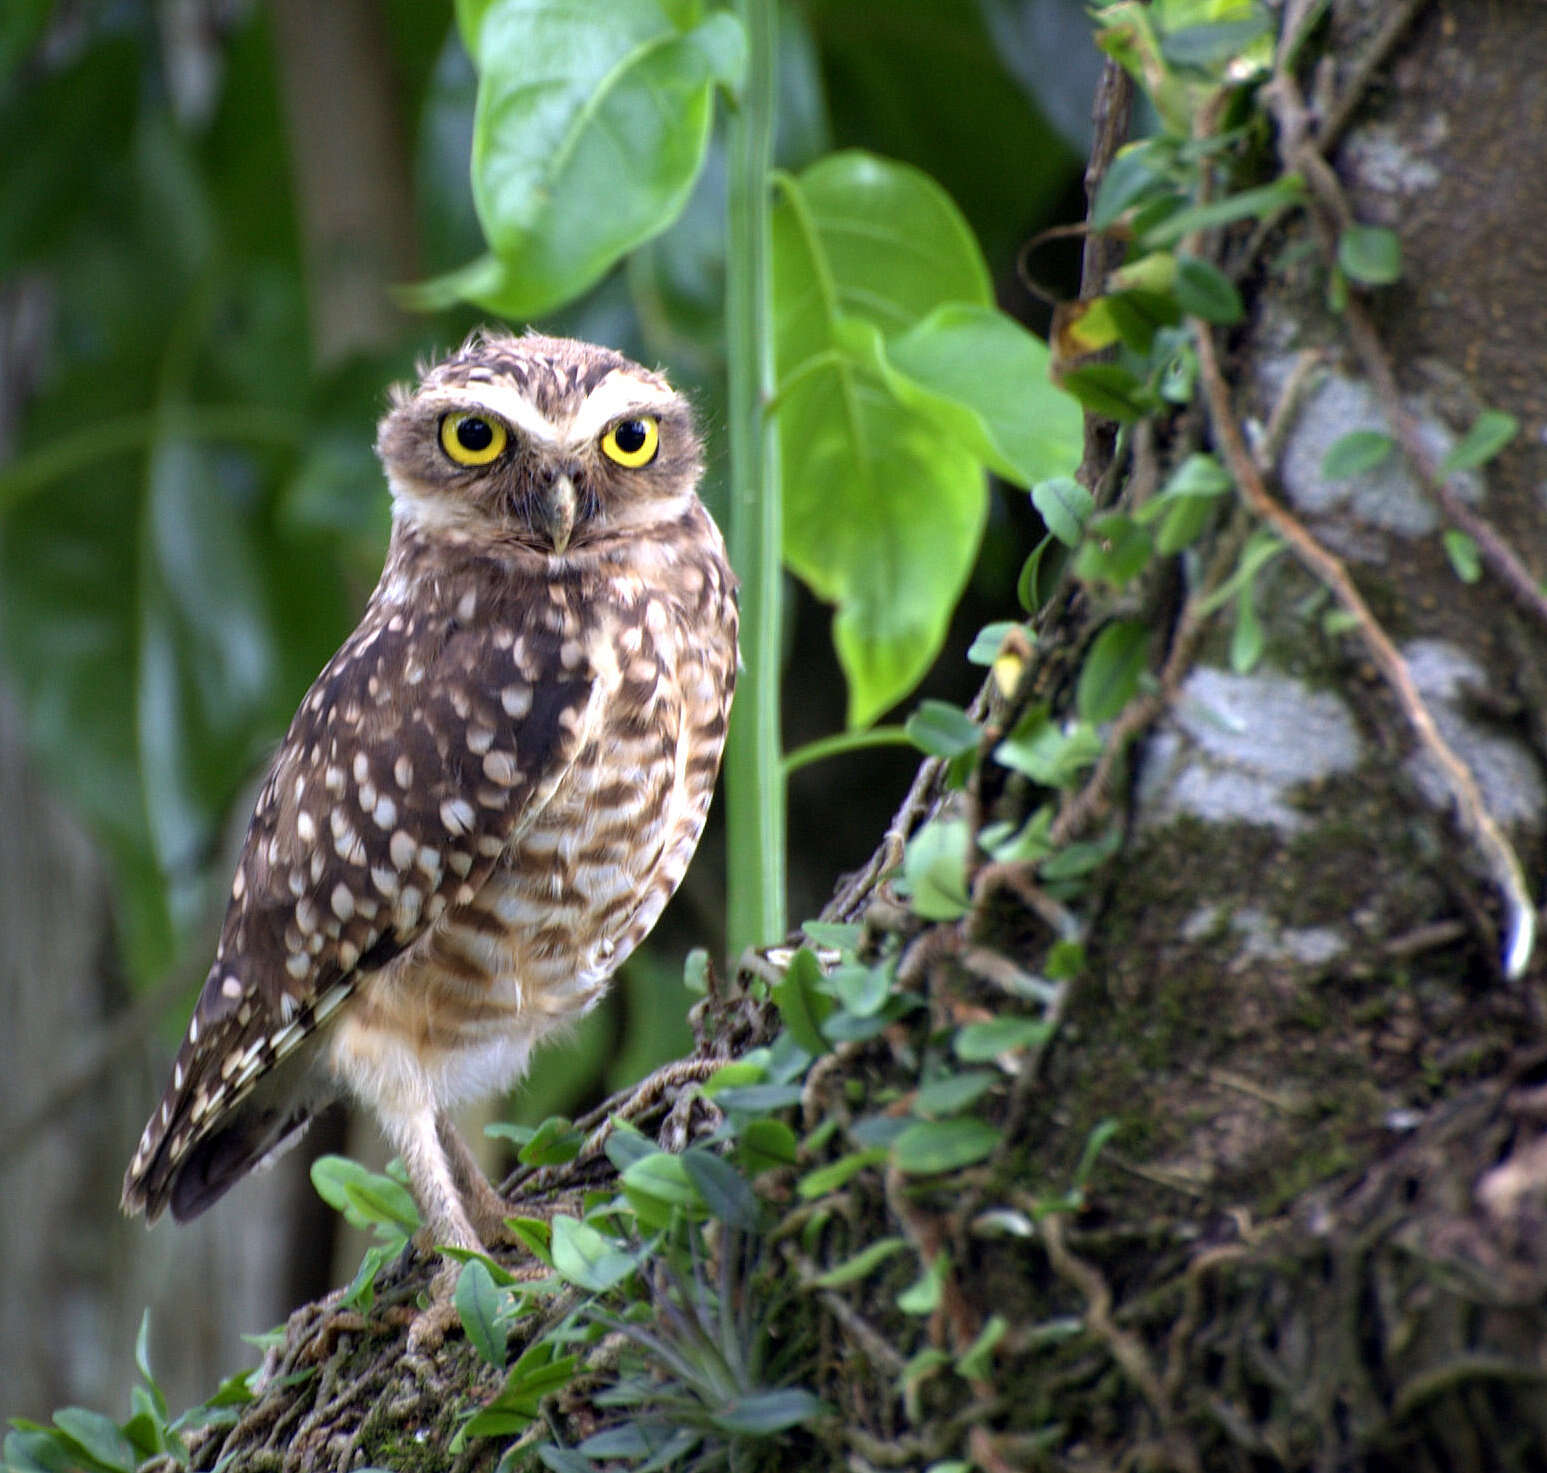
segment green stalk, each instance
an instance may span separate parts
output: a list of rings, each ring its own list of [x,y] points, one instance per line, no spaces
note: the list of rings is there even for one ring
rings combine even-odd
[[[782,499],[778,444],[766,409],[776,387],[770,267],[770,178],[776,86],[777,0],[738,0],[737,9],[748,37],[747,74],[740,105],[730,119],[727,218],[727,269],[728,419],[730,439],[730,552],[741,579],[741,645],[744,668],[730,728],[727,760],[728,890],[727,933],[732,959],[748,946],[782,941],[786,933],[785,781],[781,763],[780,646],[782,611]]]

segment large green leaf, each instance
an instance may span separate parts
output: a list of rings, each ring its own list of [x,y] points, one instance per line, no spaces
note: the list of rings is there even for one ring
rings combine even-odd
[[[472,156],[473,200],[491,252],[468,266],[424,284],[409,295],[418,305],[443,305],[461,296],[508,317],[529,318],[551,310],[589,288],[625,253],[670,225],[685,206],[707,151],[715,85],[737,86],[744,60],[744,38],[738,21],[722,10],[701,18],[701,6],[648,0],[593,0],[583,7],[555,0],[462,0],[457,11],[462,34],[479,73]]]
[[[975,555],[987,511],[979,456],[899,398],[856,348],[868,328],[886,338],[903,335],[943,303],[991,304],[987,271],[967,224],[942,190],[918,170],[863,153],[845,152],[827,157],[794,178],[781,176],[781,198],[773,219],[773,271],[779,392],[776,416],[784,466],[785,561],[820,597],[837,605],[833,636],[849,685],[849,724],[866,725],[908,692],[932,662]]]
[[[1006,314],[971,303],[945,303],[906,332],[886,343],[870,324],[851,318],[840,324],[840,336],[874,369],[901,403],[927,417],[945,434],[955,438],[1004,479],[1027,488],[1051,477],[1071,474],[1082,457],[1083,417],[1076,401],[1051,383],[1048,347]]]

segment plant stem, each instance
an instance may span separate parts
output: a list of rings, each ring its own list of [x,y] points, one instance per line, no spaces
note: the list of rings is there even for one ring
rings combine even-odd
[[[746,79],[739,106],[730,119],[727,218],[727,268],[728,418],[730,438],[730,549],[741,583],[741,642],[744,671],[731,724],[727,762],[728,894],[727,934],[732,959],[748,946],[779,941],[785,936],[785,783],[781,764],[780,647],[782,616],[782,488],[777,439],[765,409],[776,385],[772,320],[769,183],[776,88],[777,0],[737,0],[748,43]]]
[[[806,766],[833,756],[885,746],[911,745],[911,739],[904,725],[888,725],[841,732],[804,744],[788,754],[782,761],[785,777]]]

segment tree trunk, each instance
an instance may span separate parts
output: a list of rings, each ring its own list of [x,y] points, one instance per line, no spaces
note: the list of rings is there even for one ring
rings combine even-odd
[[[1135,744],[1132,783],[1108,780],[1067,799],[1059,827],[1072,837],[1120,814],[1124,837],[1097,890],[1062,908],[1027,865],[976,863],[970,913],[926,925],[892,889],[902,840],[943,802],[934,763],[874,863],[834,902],[835,917],[864,919],[867,954],[900,947],[897,985],[928,1000],[881,1036],[837,1049],[808,1075],[797,1130],[840,1126],[799,1171],[855,1149],[842,1130],[905,1107],[957,1024],[1025,1012],[1057,941],[1081,933],[1087,961],[1063,989],[1051,1040],[1000,1056],[984,1109],[1007,1140],[983,1165],[912,1179],[881,1163],[855,1172],[823,1215],[793,1191],[790,1171],[764,1179],[781,1228],[763,1237],[764,1271],[792,1294],[776,1326],[784,1343],[806,1346],[794,1377],[837,1411],[746,1466],[1055,1468],[1418,1469],[1547,1467],[1547,1145],[1538,961],[1514,978],[1503,964],[1532,919],[1511,898],[1511,845],[1536,893],[1547,808],[1543,599],[1535,580],[1547,566],[1547,406],[1536,361],[1547,335],[1542,139],[1547,118],[1547,31],[1541,6],[1337,0],[1287,73],[1263,93],[1285,169],[1304,173],[1312,200],[1266,238],[1199,242],[1242,275],[1249,319],[1201,345],[1199,403],[1138,427],[1125,462],[1089,467],[1109,496],[1133,506],[1193,449],[1212,449],[1235,475],[1243,506],[1148,589],[1158,684],[1115,724]],[[362,1327],[315,1310],[297,1317],[275,1369],[325,1363],[304,1385],[277,1376],[239,1422],[199,1446],[198,1467],[238,1449],[264,1466],[330,1467],[443,1438],[499,1381],[454,1337],[432,1363],[406,1359],[390,1314]],[[1070,585],[986,697],[991,734],[1011,729],[1032,693],[1063,708],[1078,660],[1114,607]],[[1196,571],[1232,565],[1244,533],[1265,516],[1288,547],[1255,581],[1264,655],[1243,674],[1231,667],[1231,631],[1195,616]],[[1397,231],[1405,264],[1401,282],[1330,309],[1328,253],[1348,219]],[[1432,467],[1485,408],[1517,415],[1522,431],[1499,457],[1438,487]],[[986,759],[964,805],[969,821],[1022,818],[1038,794]],[[726,1058],[777,1027],[767,1010],[739,993],[709,1022],[704,1054]],[[1323,471],[1329,447],[1356,428],[1396,433],[1405,451],[1348,480]],[[650,1105],[678,1147],[717,1118],[685,1088]],[[811,1277],[886,1237],[906,1247],[867,1275],[824,1286]],[[606,1417],[581,1383],[558,1399],[555,1424],[575,1441]],[[1480,549],[1482,577],[1464,582],[1465,548],[1441,535],[1459,524]],[[461,1463],[492,1468],[504,1443],[470,1442]],[[595,1186],[609,1168],[592,1157],[566,1179]]]

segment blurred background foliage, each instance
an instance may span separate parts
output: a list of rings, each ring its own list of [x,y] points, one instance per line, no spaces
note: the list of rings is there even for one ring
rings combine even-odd
[[[384,290],[458,268],[484,251],[468,179],[476,79],[446,0],[340,4],[368,28],[369,44],[335,56],[319,7],[287,0],[5,0],[0,9],[0,679],[20,709],[32,757],[108,858],[116,963],[141,995],[173,971],[189,981],[164,1022],[168,1038],[184,1019],[258,775],[307,684],[351,626],[378,572],[388,527],[385,490],[370,446],[387,387],[482,320],[475,308],[401,311]],[[1097,56],[1078,0],[808,0],[783,7],[777,164],[796,171],[830,150],[857,146],[926,170],[961,207],[984,249],[1000,305],[1038,329],[1044,325],[1017,272],[1017,252],[1043,226],[1083,214],[1078,185]],[[714,454],[705,499],[723,498],[724,162],[718,139],[678,222],[541,328],[610,343],[665,370],[697,399]],[[712,832],[688,885],[615,1000],[522,1096],[520,1116],[533,1120],[627,1081],[686,1042],[680,957],[688,944],[719,949],[723,847]],[[879,750],[813,765],[791,779],[791,916],[814,914],[838,874],[864,860],[910,779],[917,754]],[[960,655],[978,627],[1014,604],[1014,581],[1036,529],[1023,492],[995,496],[977,569],[927,693],[964,701],[975,681]],[[788,604],[785,749],[843,727],[846,697],[822,607],[803,594]],[[335,78],[342,97],[362,71],[385,104],[385,129],[355,137],[315,106]],[[1037,279],[1071,293],[1073,249],[1036,253]],[[330,230],[327,213],[375,191],[378,224]],[[34,1096],[47,1093],[47,1042],[39,1040]],[[350,309],[363,278],[369,304]]]

